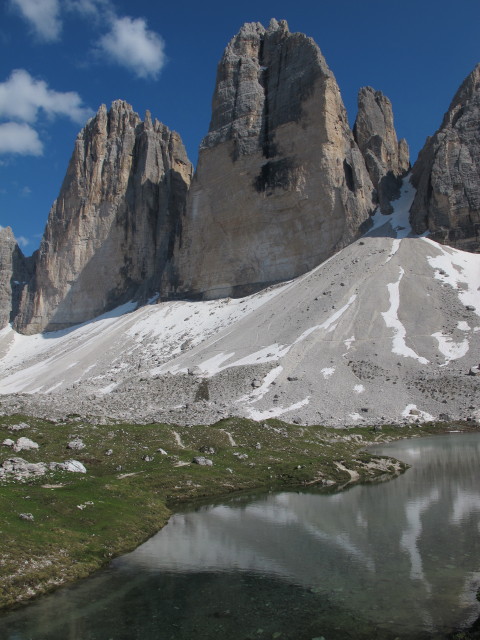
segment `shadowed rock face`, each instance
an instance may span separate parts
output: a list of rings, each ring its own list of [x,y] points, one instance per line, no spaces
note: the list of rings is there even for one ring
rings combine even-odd
[[[465,80],[454,97],[440,128],[433,137],[429,138],[421,152],[412,172],[412,182],[417,188],[417,193],[411,208],[411,225],[417,233],[430,232],[430,237],[437,241],[474,252],[480,248],[480,63]]]
[[[175,259],[176,273],[172,295],[201,296],[207,298],[243,294],[269,283],[291,278],[308,270],[354,239],[373,208],[371,196],[373,189],[364,161],[351,133],[337,84],[316,44],[303,34],[289,32],[286,22],[272,20],[268,30],[258,23],[245,24],[228,45],[218,68],[210,129],[201,146],[198,168],[188,197],[187,212]]]
[[[0,329],[4,328],[8,323],[12,321],[18,310],[18,305],[22,290],[25,286],[31,275],[31,260],[24,256],[16,241],[13,233],[10,227],[0,229]]]
[[[364,157],[371,180],[376,190],[376,198],[383,214],[390,214],[393,210],[390,201],[399,197],[400,193],[401,179],[410,169],[408,144],[405,139],[398,141],[394,125],[392,107],[390,100],[380,92],[369,87],[365,87],[359,90],[358,101],[358,112],[353,131],[355,139]]]
[[[104,105],[79,134],[60,194],[51,210],[41,246],[35,258],[34,276],[23,294],[15,328],[23,333],[55,330],[85,321],[133,298],[141,300],[156,292],[169,260],[184,208],[192,170],[179,136],[157,121],[152,122],[148,111],[144,123],[126,102],[116,100],[108,113]]]

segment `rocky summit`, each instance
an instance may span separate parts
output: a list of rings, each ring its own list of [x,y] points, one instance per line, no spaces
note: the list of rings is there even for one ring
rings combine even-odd
[[[358,112],[353,131],[354,137],[364,157],[369,174],[376,191],[374,198],[378,203],[382,213],[389,214],[393,212],[391,201],[397,199],[400,195],[401,178],[406,175],[410,167],[408,145],[405,139],[398,141],[394,125],[392,105],[389,99],[380,92],[368,87],[364,87],[359,91],[358,100]]]
[[[201,146],[196,176],[189,194],[182,236],[175,255],[176,277],[172,290],[175,295],[209,298],[242,294],[304,273],[356,238],[374,209],[372,200],[373,186],[361,153],[353,137],[337,83],[315,41],[300,33],[290,33],[286,22],[272,20],[267,30],[259,23],[246,23],[228,45],[218,67],[210,129]]]
[[[156,292],[169,261],[191,178],[192,170],[180,137],[158,121],[153,122],[148,111],[144,123],[128,103],[118,100],[113,103],[109,112],[103,105],[80,133],[58,198],[51,209],[43,239],[34,259],[34,275],[23,293],[14,327],[23,334],[55,330],[83,322],[133,298],[145,300]]]
[[[480,246],[480,63],[462,84],[454,97],[439,129],[432,138],[428,139],[413,168],[412,181],[417,188],[417,193],[411,209],[411,220],[413,228],[419,233],[429,231],[431,237],[437,241],[471,251],[479,250]]]

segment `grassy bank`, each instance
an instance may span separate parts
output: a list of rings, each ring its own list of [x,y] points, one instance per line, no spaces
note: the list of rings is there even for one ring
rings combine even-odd
[[[364,427],[336,430],[319,426],[300,427],[275,420],[258,423],[245,419],[231,418],[209,426],[182,427],[163,424],[145,425],[122,424],[98,426],[72,416],[62,424],[16,415],[0,418],[0,442],[28,438],[38,444],[38,448],[15,452],[9,445],[0,445],[1,462],[16,455],[31,463],[76,460],[86,466],[86,474],[57,470],[22,480],[8,477],[0,482],[0,608],[11,607],[65,583],[87,575],[107,562],[114,556],[134,548],[164,525],[178,502],[256,488],[307,485],[329,488],[401,473],[406,466],[387,458],[378,458],[359,449],[371,441],[384,442],[402,437],[441,432],[453,428],[442,423],[408,427],[384,426],[380,431]],[[192,463],[195,456],[202,456],[212,461],[211,467]],[[15,425],[29,425],[16,431]]]

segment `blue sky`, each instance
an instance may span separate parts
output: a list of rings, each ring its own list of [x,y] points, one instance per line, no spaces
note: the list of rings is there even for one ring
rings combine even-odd
[[[245,21],[260,21],[267,26],[271,17],[287,20],[291,31],[302,31],[316,40],[336,77],[352,124],[355,118],[357,89],[367,84],[384,92],[393,102],[397,133],[409,142],[414,160],[427,135],[433,135],[459,84],[480,60],[479,44],[480,0],[406,0],[398,3],[385,0],[325,0],[210,2],[165,3],[149,0],[0,0],[0,226],[11,226],[27,256],[37,247],[52,203],[58,194],[78,131],[99,106],[120,98],[128,101],[143,118],[146,109],[181,135],[194,164],[200,140],[207,133],[217,64],[228,41]]]

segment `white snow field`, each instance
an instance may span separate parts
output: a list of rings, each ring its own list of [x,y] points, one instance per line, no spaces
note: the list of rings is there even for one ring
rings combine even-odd
[[[480,377],[467,374],[480,360],[480,255],[462,252],[410,234],[406,217],[413,192],[406,186],[392,216],[374,215],[371,232],[310,272],[294,280],[244,298],[197,302],[153,302],[137,309],[131,303],[75,328],[43,335],[21,336],[8,327],[0,333],[1,411],[18,411],[53,417],[75,412],[100,420],[121,419],[189,424],[209,422],[230,415],[243,415],[260,421],[273,416],[303,424],[323,423],[338,426],[350,424],[415,421],[436,418],[480,418]]]

